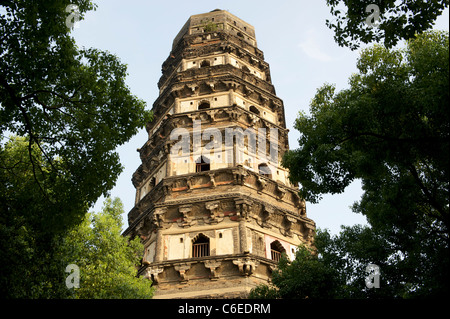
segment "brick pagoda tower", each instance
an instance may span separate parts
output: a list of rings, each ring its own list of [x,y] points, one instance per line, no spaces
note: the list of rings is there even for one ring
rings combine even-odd
[[[150,279],[157,288],[155,298],[234,298],[245,297],[251,289],[262,283],[268,283],[282,253],[286,253],[292,259],[299,244],[311,245],[315,227],[314,221],[306,217],[305,203],[298,197],[298,189],[288,181],[288,170],[280,166],[281,159],[288,147],[288,140],[283,103],[277,96],[271,82],[269,66],[264,60],[263,52],[257,48],[254,27],[226,11],[215,10],[208,13],[191,16],[174,40],[171,53],[162,66],[162,76],[158,84],[161,93],[153,105],[155,120],[147,124],[148,140],[139,152],[142,163],[133,175],[132,181],[136,189],[135,207],[128,214],[129,226],[124,235],[141,237],[145,248],[142,266],[137,273]]]

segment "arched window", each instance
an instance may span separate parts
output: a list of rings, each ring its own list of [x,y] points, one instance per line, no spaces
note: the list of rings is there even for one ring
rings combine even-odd
[[[203,60],[200,65],[200,68],[207,67],[211,66],[210,65],[210,62],[207,60]]]
[[[286,253],[285,249],[284,248],[278,240],[274,241],[273,241],[270,246],[271,250],[271,259],[277,262],[280,260],[282,253]]]
[[[249,108],[249,111],[255,114],[259,115],[260,113],[260,111],[253,105],[252,104]]]
[[[207,157],[201,156],[196,160],[196,172],[200,172],[209,171],[210,169],[210,161]]]
[[[269,178],[273,178],[272,177],[271,171],[267,164],[263,163],[258,165],[259,174],[263,175]]]
[[[207,101],[203,101],[199,104],[198,109],[198,110],[205,109],[209,109],[210,107],[210,103]]]
[[[210,241],[208,237],[203,234],[199,234],[193,239],[192,244],[192,257],[194,258],[201,257],[210,256]]]

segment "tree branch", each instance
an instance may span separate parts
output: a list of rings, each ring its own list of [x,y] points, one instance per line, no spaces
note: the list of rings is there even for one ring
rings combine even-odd
[[[422,191],[425,196],[425,197],[428,202],[440,215],[432,214],[435,217],[439,220],[441,220],[446,226],[448,230],[449,228],[449,224],[448,215],[445,211],[428,190],[426,186],[425,186],[420,178],[418,173],[414,165],[410,164],[412,165],[409,165],[408,169],[419,187]]]
[[[17,97],[17,96],[13,88],[9,84],[5,78],[0,74],[0,84],[5,88],[14,104],[18,107],[24,119],[26,129],[29,135],[28,148],[28,152],[30,161],[32,165],[33,175],[34,179],[38,185],[42,193],[46,199],[50,201],[47,194],[42,187],[42,186],[37,177],[36,173],[36,169],[32,153],[32,145],[34,140],[41,150],[43,151],[40,145],[38,140],[34,136],[32,130],[32,126],[30,120],[26,111],[23,107],[21,103],[21,99]],[[43,152],[46,157],[48,156]],[[49,164],[53,167],[52,163]]]

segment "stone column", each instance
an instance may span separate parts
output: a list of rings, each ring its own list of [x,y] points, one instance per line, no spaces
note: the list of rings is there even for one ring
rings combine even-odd
[[[162,231],[163,221],[164,217],[163,217],[167,211],[167,207],[162,207],[160,208],[156,208],[153,214],[152,220],[153,226],[156,231],[156,237],[155,258],[155,262],[159,262],[163,261],[164,257],[164,245]]]
[[[250,201],[243,199],[237,199],[239,200],[235,200],[236,210],[239,217],[239,230],[240,252],[243,253],[249,253],[248,244],[247,229],[246,225],[246,221],[248,217],[250,208],[252,204]]]
[[[159,229],[157,231],[156,245],[155,262],[161,262],[163,261],[164,249],[163,250],[164,246],[163,240],[162,231],[163,230]]]
[[[245,219],[241,219],[239,223],[239,229],[240,247],[241,253],[247,253],[249,252],[248,248],[248,244],[246,227],[246,223]]]

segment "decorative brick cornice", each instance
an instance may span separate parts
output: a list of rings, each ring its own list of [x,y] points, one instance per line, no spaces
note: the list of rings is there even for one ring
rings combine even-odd
[[[217,271],[225,262],[230,262],[234,265],[241,276],[251,276],[259,265],[264,265],[271,270],[275,269],[277,264],[275,261],[256,255],[246,253],[248,254],[223,255],[219,256],[211,256],[195,258],[172,260],[155,263],[147,263],[139,269],[138,274],[152,280],[156,284],[160,284],[159,274],[168,269],[171,268],[178,272],[180,283],[186,283],[190,280],[189,271],[192,267],[194,265],[199,263],[204,264],[205,268],[210,269],[211,273],[210,280],[218,280],[219,278]]]

